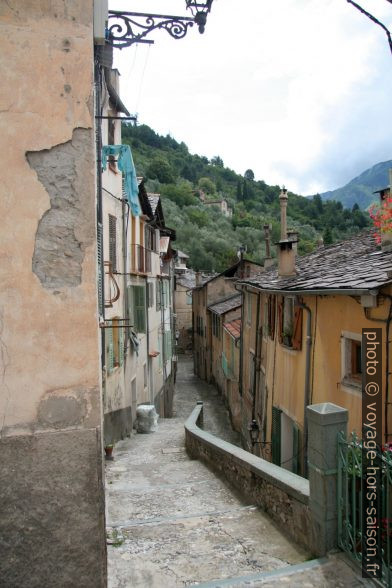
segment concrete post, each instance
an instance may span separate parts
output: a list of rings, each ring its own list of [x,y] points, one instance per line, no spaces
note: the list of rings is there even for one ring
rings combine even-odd
[[[338,433],[342,431],[347,434],[348,411],[332,403],[323,403],[312,405],[307,407],[306,411],[308,423],[308,458],[310,499],[309,503],[313,522],[313,541],[315,553],[320,556],[337,547],[337,521],[338,517],[337,500]]]

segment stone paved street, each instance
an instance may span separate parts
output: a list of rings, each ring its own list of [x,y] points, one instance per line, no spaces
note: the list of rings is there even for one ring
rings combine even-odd
[[[271,586],[284,585],[297,587],[362,586],[362,582],[339,556],[322,562],[309,562],[310,555],[287,539],[266,515],[253,506],[244,502],[203,464],[187,457],[184,445],[184,423],[198,399],[204,400],[205,429],[235,443],[239,440],[231,430],[227,414],[216,391],[194,376],[191,360],[185,359],[180,361],[175,400],[176,418],[160,420],[158,431],[147,435],[137,434],[117,444],[114,451],[115,460],[106,465],[109,588],[166,588],[196,585],[209,587],[228,586]]]

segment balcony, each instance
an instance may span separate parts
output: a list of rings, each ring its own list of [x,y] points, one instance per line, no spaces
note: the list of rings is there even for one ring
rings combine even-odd
[[[140,245],[136,244],[131,244],[131,272],[136,273],[140,273],[145,274],[151,272],[151,250],[147,249]]]

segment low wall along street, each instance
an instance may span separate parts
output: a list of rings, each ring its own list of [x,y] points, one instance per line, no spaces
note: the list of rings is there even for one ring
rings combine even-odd
[[[227,442],[207,432],[202,430],[203,416],[203,405],[200,401],[196,406],[185,424],[186,449],[191,458],[200,459],[222,475],[240,492],[242,496],[268,513],[275,522],[299,544],[314,552],[312,517],[309,506],[309,481]]]

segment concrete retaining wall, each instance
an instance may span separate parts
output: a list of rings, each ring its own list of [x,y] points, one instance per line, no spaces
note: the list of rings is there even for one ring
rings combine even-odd
[[[265,510],[278,525],[297,542],[313,552],[313,542],[312,519],[309,507],[309,481],[299,476],[268,462],[209,433],[202,430],[203,422],[203,403],[198,403],[185,424],[186,449],[191,458],[200,459],[225,477],[247,500]]]

